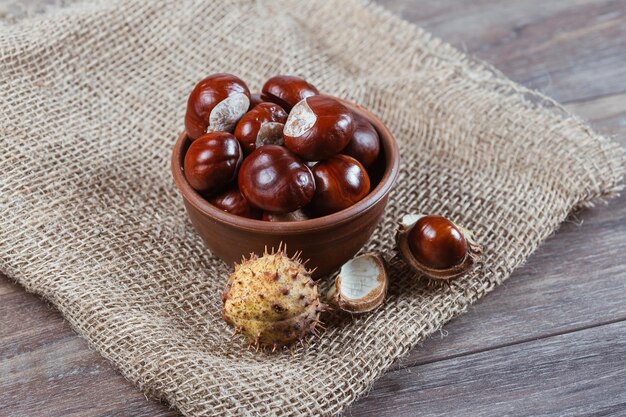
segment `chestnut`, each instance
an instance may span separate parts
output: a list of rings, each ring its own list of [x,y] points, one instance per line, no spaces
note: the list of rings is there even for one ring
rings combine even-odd
[[[320,216],[330,214],[342,210],[351,206],[365,197],[370,192],[370,182],[369,177],[363,166],[355,159],[346,155],[339,154],[327,160],[318,162],[312,169],[313,175],[315,179],[316,190],[311,204],[311,208],[315,214]]]
[[[264,210],[279,213],[286,213],[294,211],[304,206],[310,202],[315,192],[315,181],[309,168],[290,151],[284,147],[276,145],[265,145],[252,152],[244,161],[240,168],[238,180],[239,188],[241,192],[251,204]]]
[[[200,81],[194,88],[189,96],[185,118],[185,128],[188,135],[193,141],[205,133],[216,131],[232,132],[236,124],[249,108],[250,100],[250,91],[244,82],[234,75],[223,73],[217,73],[209,76]]]
[[[284,124],[287,118],[287,114],[281,107],[274,103],[263,102],[259,104],[243,116],[237,124],[234,135],[239,141],[245,153],[250,153],[255,149],[267,144],[283,145],[283,132]]]
[[[289,115],[283,131],[285,146],[302,158],[313,161],[325,159],[337,154],[348,145],[354,131],[355,126],[353,114],[347,107],[334,98],[319,95],[309,97],[296,104]]]
[[[378,133],[371,123],[364,117],[358,114],[354,113],[355,124],[355,128],[351,138],[347,146],[342,151],[342,153],[351,156],[359,161],[365,168],[369,168],[376,160],[380,151],[380,141]]]
[[[300,101],[308,97],[319,94],[317,89],[302,78],[295,76],[283,75],[279,75],[268,79],[262,88],[261,98],[265,101],[273,102],[279,105],[288,112]]]
[[[301,209],[292,212],[286,213],[281,213],[263,212],[262,216],[262,220],[272,222],[288,222],[308,220],[309,218],[307,214]]]
[[[262,211],[250,204],[240,192],[236,185],[235,185],[221,193],[216,195],[208,200],[213,205],[222,210],[238,216],[254,219],[261,219]]]
[[[429,215],[419,219],[409,232],[408,236],[409,246],[414,256],[423,264],[436,269],[446,269],[454,266],[462,262],[466,257],[468,250],[468,245],[467,241],[462,233],[455,224],[442,216],[434,215]]]
[[[223,189],[236,178],[238,168],[241,163],[243,155],[239,142],[232,134],[225,132],[212,132],[201,136],[191,143],[184,158],[184,175],[188,182],[196,191],[207,194],[213,194]]]
[[[410,266],[419,272],[436,279],[448,279],[459,275],[465,272],[479,259],[483,249],[474,241],[471,233],[443,216],[437,215],[407,215],[402,218],[397,236],[397,244],[401,254]]]

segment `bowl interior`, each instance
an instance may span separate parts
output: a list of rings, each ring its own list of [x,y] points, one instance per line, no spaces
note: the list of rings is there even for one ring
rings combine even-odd
[[[368,111],[353,103],[339,99],[347,105],[354,111],[360,114],[370,121],[379,134],[381,142],[381,154],[370,171],[373,188],[366,197],[354,205],[341,211],[317,218],[295,222],[270,222],[240,217],[221,210],[211,204],[200,194],[191,187],[184,177],[183,168],[184,156],[191,142],[185,132],[181,133],[174,147],[172,158],[172,172],[177,186],[185,199],[196,208],[215,221],[223,222],[242,229],[285,234],[301,233],[308,230],[318,230],[328,228],[349,220],[370,208],[387,195],[394,183],[399,171],[399,156],[395,140],[386,127],[373,115]]]

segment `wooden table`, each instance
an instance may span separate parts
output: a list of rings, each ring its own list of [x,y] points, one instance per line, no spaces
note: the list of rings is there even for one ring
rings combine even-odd
[[[348,410],[345,416],[391,416],[612,415],[626,415],[626,197],[622,196],[608,205],[576,213],[504,284],[432,338],[401,361],[375,385],[371,393]],[[626,146],[626,1],[602,0],[517,0],[447,1],[380,0],[386,7],[459,47],[490,62],[514,80],[547,93],[590,122],[600,132],[610,135]],[[114,416],[172,416],[179,415],[162,404],[148,400],[73,333],[58,312],[4,277],[0,277],[0,415],[19,416],[101,415]]]

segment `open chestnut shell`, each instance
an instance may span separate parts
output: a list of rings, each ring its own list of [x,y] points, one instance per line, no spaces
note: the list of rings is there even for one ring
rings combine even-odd
[[[327,298],[330,304],[344,311],[352,313],[362,313],[374,310],[383,303],[388,287],[388,277],[383,258],[377,253],[371,252],[354,258],[344,264],[327,294]]]
[[[321,216],[333,213],[349,207],[361,200],[370,192],[370,179],[364,167],[355,159],[347,155],[339,154],[327,160],[318,162],[311,170],[315,179],[316,189],[315,194],[311,203],[311,209],[316,216]]]
[[[355,126],[353,113],[344,105],[332,97],[319,95],[309,97],[297,103],[291,111],[285,124],[284,133],[285,146],[302,158],[312,161],[326,159],[337,154],[348,145],[351,139]]]
[[[223,73],[218,73],[209,76],[200,81],[194,88],[189,96],[185,118],[185,128],[188,135],[193,141],[205,133],[215,131],[233,132],[237,122],[248,110],[250,102],[250,93],[248,88],[242,80],[234,75]]]
[[[232,134],[225,132],[212,132],[201,136],[191,143],[185,155],[184,162],[184,175],[192,188],[199,192],[210,195],[222,190],[232,182],[237,176],[237,170],[242,161],[243,155],[239,142]]]
[[[299,158],[286,148],[278,145],[265,145],[255,150],[244,160],[239,171],[238,182],[239,188],[245,198],[255,206],[267,211],[282,213],[292,212],[308,204],[315,193],[315,181],[310,170]]]
[[[259,104],[243,116],[237,124],[234,134],[239,141],[245,153],[249,153],[263,145],[272,144],[283,145],[283,132],[284,124],[287,118],[287,113],[278,105],[274,103],[265,102]]]
[[[453,278],[467,272],[482,257],[482,248],[473,238],[472,233],[442,216],[436,215],[408,214],[401,219],[396,238],[397,247],[404,260],[415,270],[426,275],[431,278],[445,280]]]
[[[209,202],[218,208],[229,213],[243,217],[254,219],[260,219],[262,215],[262,211],[251,205],[241,193],[236,185],[233,185],[227,190],[208,199]]]
[[[318,90],[312,85],[300,77],[287,75],[278,75],[267,80],[262,89],[261,100],[266,101],[273,102],[279,105],[288,112],[300,101],[308,97],[319,94]]]

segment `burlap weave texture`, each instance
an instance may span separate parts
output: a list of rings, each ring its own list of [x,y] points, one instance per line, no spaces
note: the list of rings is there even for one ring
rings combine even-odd
[[[313,1],[141,1],[86,2],[0,28],[0,270],[53,303],[84,338],[144,391],[171,403],[186,415],[261,416],[336,415],[361,394],[398,357],[500,283],[563,221],[572,209],[611,197],[619,190],[624,170],[624,152],[544,97],[524,89],[417,28],[374,6],[353,0]],[[390,262],[392,285],[384,308],[365,316],[329,324],[325,333],[294,353],[266,354],[245,350],[222,319],[220,295],[230,268],[209,254],[191,227],[169,172],[168,162],[173,142],[181,129],[187,95],[197,80],[211,72],[236,73],[256,91],[271,74],[290,73],[302,75],[325,92],[361,103],[384,121],[399,142],[403,166],[384,219],[365,249],[382,251]],[[473,273],[452,286],[425,286],[394,254],[394,232],[398,218],[409,211],[446,214],[474,231],[485,249],[485,259]]]

